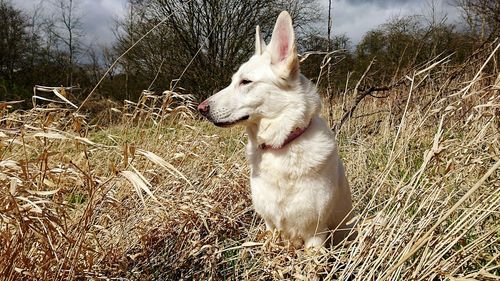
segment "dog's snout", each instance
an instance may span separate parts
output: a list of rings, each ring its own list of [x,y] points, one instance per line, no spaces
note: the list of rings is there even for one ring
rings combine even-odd
[[[198,105],[198,109],[200,113],[204,115],[208,113],[209,109],[209,104],[208,99],[204,101]]]

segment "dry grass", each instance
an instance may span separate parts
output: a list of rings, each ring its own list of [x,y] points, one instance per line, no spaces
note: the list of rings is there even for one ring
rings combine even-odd
[[[192,116],[190,99],[180,100],[171,93],[158,100],[147,91],[139,102],[131,107],[111,110],[122,120],[105,128],[86,124],[82,116],[60,109],[39,108],[24,112],[2,112],[0,136],[0,276],[5,280],[35,279],[42,280],[97,279],[144,280],[212,279],[225,280],[297,279],[380,280],[497,280],[500,272],[500,229],[498,225],[500,210],[498,121],[500,97],[500,76],[486,76],[482,66],[491,67],[493,48],[461,69],[449,66],[446,60],[424,66],[409,76],[401,86],[390,91],[385,99],[366,97],[338,135],[339,149],[346,165],[359,221],[357,238],[338,247],[315,250],[294,249],[265,230],[263,222],[253,211],[249,196],[248,169],[244,154],[245,135],[240,128],[219,129]],[[331,124],[341,116],[343,106],[356,99],[351,94],[333,99]]]

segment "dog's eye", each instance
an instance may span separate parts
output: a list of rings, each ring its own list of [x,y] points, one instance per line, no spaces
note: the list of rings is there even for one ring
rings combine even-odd
[[[243,79],[240,83],[240,85],[247,85],[251,83],[252,83],[252,81],[245,79]]]

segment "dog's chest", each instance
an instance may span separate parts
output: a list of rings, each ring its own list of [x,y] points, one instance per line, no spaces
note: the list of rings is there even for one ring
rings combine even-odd
[[[268,222],[272,222],[277,229],[290,228],[291,218],[298,218],[314,211],[315,205],[310,203],[317,201],[314,194],[310,194],[308,175],[304,173],[304,167],[295,164],[292,159],[282,159],[285,157],[267,157],[263,154],[259,162],[252,163],[251,189],[252,193],[252,198],[255,210]]]
[[[295,205],[295,208],[290,208],[290,202],[294,202],[301,201],[300,189],[292,181],[278,177],[264,177],[260,176],[256,177],[252,177],[251,182],[252,197],[255,210],[268,221],[270,221],[279,229],[283,228],[288,218],[293,217],[295,212],[300,212],[296,207],[302,204]]]

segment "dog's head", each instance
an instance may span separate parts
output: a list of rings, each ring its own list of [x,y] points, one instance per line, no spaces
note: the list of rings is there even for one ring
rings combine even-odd
[[[308,119],[307,112],[317,111],[319,107],[319,98],[310,94],[304,87],[310,88],[309,82],[305,83],[299,72],[299,66],[291,17],[285,10],[279,16],[276,22],[270,42],[267,46],[261,36],[259,27],[256,28],[255,43],[255,53],[247,62],[243,64],[233,76],[231,84],[201,103],[197,108],[206,118],[218,126],[228,126],[239,123],[246,124],[258,124],[262,120],[276,120],[285,112],[296,112],[294,119]]]

